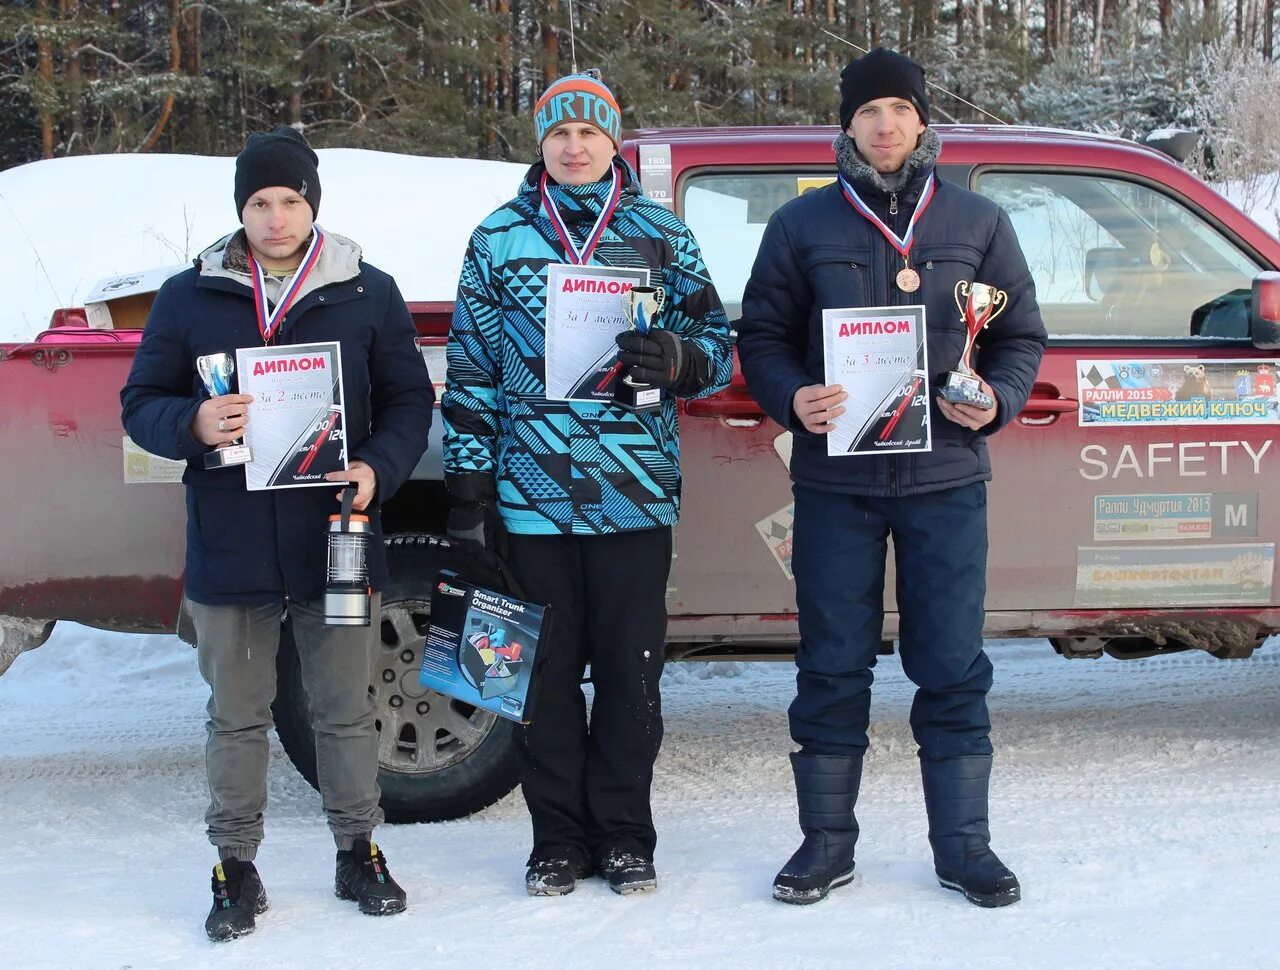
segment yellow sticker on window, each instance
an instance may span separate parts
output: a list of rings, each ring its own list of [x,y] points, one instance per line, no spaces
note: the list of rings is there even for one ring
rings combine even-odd
[[[796,192],[797,196],[802,195],[809,191],[823,187],[835,181],[835,176],[828,176],[826,177],[797,177],[796,181],[797,185]]]

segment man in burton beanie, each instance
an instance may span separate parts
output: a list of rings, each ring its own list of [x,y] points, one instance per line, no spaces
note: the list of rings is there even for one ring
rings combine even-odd
[[[383,819],[378,782],[378,735],[369,683],[378,648],[379,592],[388,579],[379,508],[406,481],[426,446],[434,396],[410,314],[392,278],[362,261],[358,245],[313,223],[321,196],[316,155],[297,131],[284,127],[251,135],[237,160],[233,192],[242,227],[202,252],[192,268],[167,280],[155,298],[127,383],[121,393],[124,427],[136,443],[156,455],[189,461],[184,476],[188,516],[184,593],[195,625],[200,673],[209,685],[206,762],[211,801],[205,816],[208,838],[219,854],[212,876],[213,904],[204,924],[210,940],[225,941],[251,933],[269,902],[254,860],[264,835],[271,712],[283,611],[298,652],[315,738],[318,785],[336,849],[335,892],[372,916],[402,912],[407,903],[371,833]],[[240,439],[253,413],[253,397],[240,393],[209,394],[197,373],[197,358],[247,348],[335,342],[340,346],[348,469],[325,476],[334,486],[248,491],[243,468],[205,466],[205,454]],[[369,548],[372,626],[327,626],[324,621],[327,527],[341,481],[357,488],[354,506],[368,516],[373,533]]]
[[[528,599],[553,606],[555,616],[532,724],[515,727],[524,794],[534,830],[524,886],[531,896],[563,895],[596,872],[620,895],[657,887],[650,791],[663,730],[659,686],[665,655],[666,587],[680,496],[676,397],[703,396],[728,384],[732,359],[727,318],[691,233],[676,216],[641,194],[635,173],[617,154],[621,116],[611,91],[594,76],[572,75],[554,82],[537,102],[534,119],[541,159],[530,168],[516,197],[486,218],[474,232],[464,260],[447,347],[448,370],[443,405],[446,481],[453,504],[448,525],[450,535],[469,544],[486,573],[505,566]],[[582,263],[598,273],[612,267],[648,270],[651,283],[666,292],[659,330],[617,335],[617,359],[637,379],[661,389],[661,408],[641,415],[617,407],[590,370],[589,390],[568,400],[548,399],[545,354],[549,277],[564,278]],[[581,682],[588,663],[596,693],[589,725]]]
[[[988,795],[993,753],[986,700],[993,669],[983,649],[987,533],[986,482],[992,477],[986,439],[1018,415],[1028,398],[1047,339],[1030,274],[1008,217],[996,204],[934,175],[941,143],[929,125],[929,104],[921,65],[881,47],[849,63],[840,77],[840,131],[834,144],[838,180],[783,205],[769,220],[744,296],[738,348],[747,385],[769,415],[795,435],[790,469],[794,485],[793,567],[798,608],[797,694],[788,714],[797,751],[791,755],[803,842],[774,880],[774,897],[787,903],[813,903],[852,879],[858,826],[854,813],[866,750],[872,670],[884,632],[883,604],[887,541],[893,537],[901,665],[918,689],[910,716],[920,763],[935,871],[941,884],[983,907],[1005,906],[1020,899],[1020,883],[989,848]],[[823,384],[823,309],[926,306],[928,384],[936,388],[961,357],[967,335],[952,296],[961,280],[989,284],[1008,292],[1008,307],[983,335],[974,363],[992,407],[952,402],[926,390],[912,420],[931,429],[932,449],[829,457],[826,440],[849,395],[842,386]],[[859,254],[851,268],[834,270],[833,253]]]
[[[562,78],[551,84],[535,104],[535,131],[540,147],[549,133],[559,126],[577,123],[590,125],[598,129],[608,137],[615,153],[620,149],[621,120],[619,107],[610,89],[594,76],[587,74],[574,74]]]

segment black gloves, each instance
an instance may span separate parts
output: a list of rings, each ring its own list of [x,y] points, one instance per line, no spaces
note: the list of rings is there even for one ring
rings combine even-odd
[[[618,360],[629,367],[628,376],[635,382],[666,388],[681,396],[696,394],[710,385],[712,377],[709,361],[701,349],[694,344],[686,342],[669,330],[651,329],[646,336],[634,331],[626,331],[617,335],[616,343],[619,348]]]
[[[465,578],[480,585],[504,589],[501,560],[508,554],[507,532],[498,508],[495,483],[492,474],[476,472],[445,476],[451,502],[446,528],[448,536],[461,546],[471,561],[471,567],[465,571]]]

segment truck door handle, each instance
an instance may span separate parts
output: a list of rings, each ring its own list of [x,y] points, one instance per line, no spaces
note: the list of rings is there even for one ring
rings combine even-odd
[[[1063,397],[1057,388],[1047,384],[1038,384],[1033,387],[1031,395],[1021,413],[1026,414],[1055,414],[1075,412],[1079,410],[1079,403],[1077,399]]]
[[[1055,399],[1032,397],[1024,408],[1022,413],[1065,413],[1078,411],[1079,407],[1078,401],[1071,399]]]
[[[708,398],[691,400],[686,403],[686,412],[691,416],[701,417],[763,419],[765,415],[761,407],[745,389],[737,389],[731,387]]]

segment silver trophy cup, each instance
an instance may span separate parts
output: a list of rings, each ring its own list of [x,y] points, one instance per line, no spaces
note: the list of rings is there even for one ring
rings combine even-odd
[[[623,297],[626,316],[632,329],[642,335],[647,334],[665,305],[666,294],[664,289],[651,286],[634,286]],[[657,386],[638,382],[627,375],[615,382],[613,404],[632,412],[645,412],[659,409],[662,403],[661,388]]]
[[[228,352],[199,356],[196,361],[196,370],[210,396],[215,397],[234,392],[235,357]],[[252,458],[250,448],[239,440],[228,444],[221,445],[204,455],[204,465],[206,470],[247,464]]]

